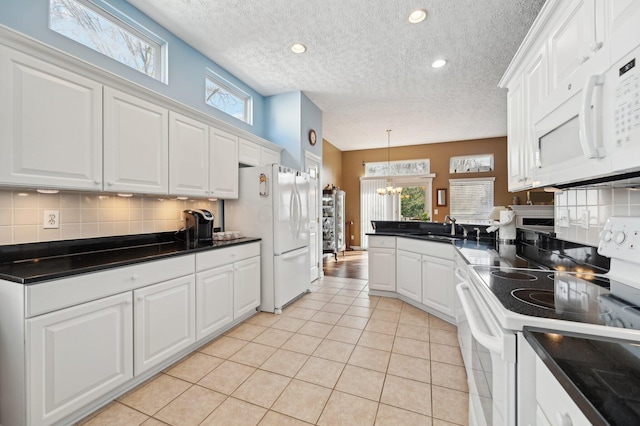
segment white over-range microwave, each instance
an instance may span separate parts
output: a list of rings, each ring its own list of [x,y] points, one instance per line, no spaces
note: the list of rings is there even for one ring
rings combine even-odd
[[[552,98],[533,111],[532,119],[534,124],[533,169],[533,186],[550,186],[610,177],[622,177],[629,173],[640,172],[640,26],[631,33],[625,33],[628,39],[611,42],[609,47],[590,59],[590,64],[581,70],[581,86],[572,96],[559,102]],[[558,106],[549,108],[549,104],[555,101]]]

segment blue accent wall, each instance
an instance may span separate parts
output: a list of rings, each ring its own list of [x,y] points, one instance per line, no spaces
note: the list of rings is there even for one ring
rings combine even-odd
[[[119,76],[191,107],[268,140],[265,117],[265,101],[264,97],[193,48],[178,38],[134,7],[122,0],[95,0],[94,2],[108,11],[114,8],[168,43],[168,84],[158,81],[88,48],[53,31],[48,28],[49,0],[0,0],[0,23],[19,32],[95,65]],[[205,104],[205,68],[211,69],[249,94],[253,97],[253,125],[248,124]]]
[[[281,155],[281,164],[296,169],[302,169],[302,164],[300,158],[300,147],[301,143],[300,134],[300,104],[301,92],[296,91],[265,98],[265,114],[266,120],[269,124],[267,131],[267,139],[285,148]]]
[[[269,124],[266,138],[286,148],[281,157],[281,164],[300,170],[304,170],[305,160],[304,155],[307,150],[318,156],[322,157],[322,111],[305,95],[299,91],[265,97],[265,112],[266,119]],[[316,130],[317,142],[315,146],[311,146],[308,141],[308,134],[311,129]]]
[[[301,135],[302,155],[304,161],[304,150],[308,151],[322,158],[322,142],[323,138],[322,129],[323,119],[322,110],[315,104],[303,93],[301,95]],[[316,132],[317,140],[315,147],[310,145],[308,135],[311,128]]]

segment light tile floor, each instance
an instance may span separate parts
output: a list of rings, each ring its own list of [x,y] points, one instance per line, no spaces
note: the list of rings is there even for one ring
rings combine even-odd
[[[259,313],[110,404],[82,422],[83,426],[108,425],[301,425],[306,424],[329,425],[468,425],[468,392],[465,372],[457,340],[456,327],[397,299],[369,296],[366,280],[326,277],[314,283],[312,291],[285,309],[282,315]]]

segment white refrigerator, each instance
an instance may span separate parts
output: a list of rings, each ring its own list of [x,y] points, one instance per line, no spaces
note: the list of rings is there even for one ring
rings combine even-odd
[[[280,313],[283,306],[308,290],[310,284],[309,179],[308,174],[276,164],[266,166],[241,168],[239,175],[239,198],[235,200],[224,200],[224,219],[225,229],[240,231],[244,236],[261,238],[261,311]]]

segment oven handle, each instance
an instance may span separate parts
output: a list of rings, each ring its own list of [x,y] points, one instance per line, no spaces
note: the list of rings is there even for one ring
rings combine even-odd
[[[468,322],[469,327],[474,338],[481,344],[492,352],[499,354],[503,359],[503,342],[500,337],[485,333],[480,327],[478,323],[478,318],[474,314],[472,307],[471,309],[472,304],[476,304],[467,295],[470,291],[470,286],[468,282],[462,282],[455,287],[457,292]]]

